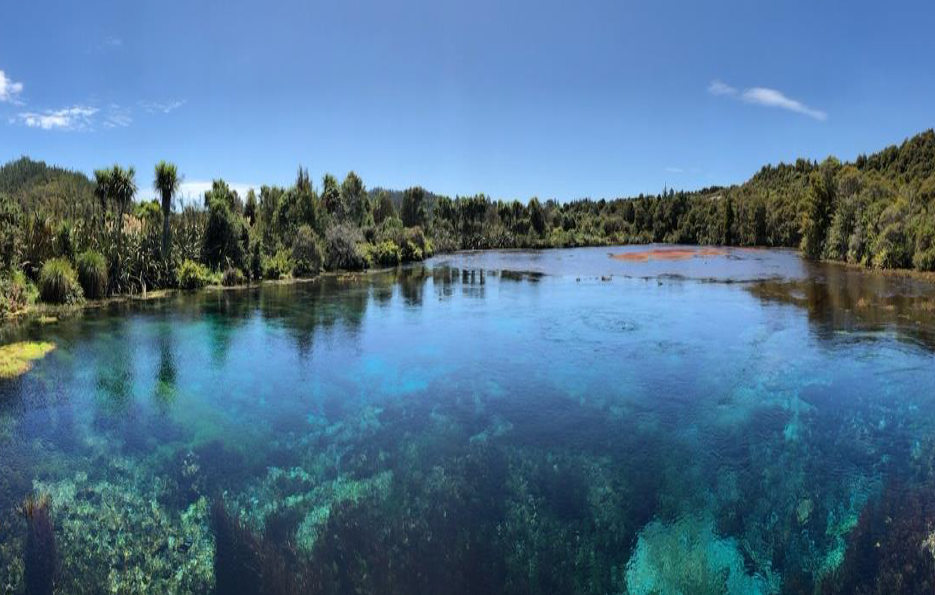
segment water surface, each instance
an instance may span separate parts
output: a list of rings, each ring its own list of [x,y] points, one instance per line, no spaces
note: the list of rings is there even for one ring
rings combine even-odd
[[[792,251],[729,250],[727,256],[668,262],[622,262],[608,257],[630,248],[450,254],[397,272],[322,278],[314,282],[202,293],[107,306],[50,324],[26,323],[4,330],[3,343],[23,339],[53,341],[58,347],[22,378],[0,382],[0,593],[22,593],[25,523],[19,509],[26,495],[50,495],[60,560],[57,593],[211,593],[215,588],[215,553],[236,536],[217,530],[219,505],[312,593],[713,593],[848,592],[891,571],[877,543],[920,557],[913,580],[933,562],[924,541],[935,525],[930,495],[935,457],[935,293],[928,284],[802,262]],[[876,522],[901,515],[902,523]]]

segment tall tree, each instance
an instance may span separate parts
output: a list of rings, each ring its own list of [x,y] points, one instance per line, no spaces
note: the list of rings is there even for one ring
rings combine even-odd
[[[347,209],[342,196],[339,185],[335,177],[330,174],[325,174],[322,181],[321,199],[324,207],[336,224],[342,222],[346,219],[347,213]]]
[[[354,171],[350,171],[347,175],[341,186],[341,192],[343,203],[347,208],[349,216],[352,222],[359,226],[365,226],[368,222],[370,214],[370,203],[366,193],[364,185],[360,177]]]
[[[163,218],[162,249],[162,255],[164,259],[169,256],[170,226],[170,216],[173,198],[177,193],[181,184],[181,179],[178,173],[176,165],[162,160],[155,166],[154,189],[161,195],[161,207]]]
[[[827,170],[810,172],[809,185],[806,193],[801,230],[802,234],[802,241],[801,248],[805,256],[810,259],[817,259],[822,257],[826,236],[830,225],[835,199],[835,187],[833,175]]]
[[[380,224],[386,219],[397,216],[395,207],[393,204],[388,192],[381,190],[378,195],[373,214],[375,223]]]
[[[425,219],[424,196],[424,189],[419,186],[414,186],[404,191],[401,208],[401,216],[404,226],[409,227],[420,226],[424,224]]]

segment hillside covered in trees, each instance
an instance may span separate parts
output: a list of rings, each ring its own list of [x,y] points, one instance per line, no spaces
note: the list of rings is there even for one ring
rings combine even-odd
[[[368,189],[353,171],[341,181],[327,173],[318,187],[301,167],[292,187],[264,186],[241,197],[222,180],[216,180],[200,205],[181,208],[174,202],[182,179],[175,165],[162,162],[155,169],[157,201],[138,201],[134,169],[117,166],[96,171],[93,180],[82,174],[22,158],[0,167],[0,313],[19,309],[37,293],[45,301],[66,302],[166,287],[194,288],[211,283],[239,284],[250,281],[317,275],[321,270],[359,270],[421,260],[437,250],[564,247],[658,242],[801,248],[807,258],[845,261],[870,267],[935,270],[935,134],[931,129],[900,144],[846,164],[831,156],[820,163],[801,159],[792,164],[765,166],[744,184],[685,192],[667,190],[659,195],[566,202],[533,198],[527,202],[495,200],[485,195],[446,197],[415,186],[404,191]]]

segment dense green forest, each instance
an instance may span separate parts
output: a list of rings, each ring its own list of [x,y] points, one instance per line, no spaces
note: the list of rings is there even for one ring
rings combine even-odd
[[[174,164],[162,162],[155,166],[156,201],[139,201],[134,169],[117,166],[94,171],[94,178],[23,158],[0,167],[0,314],[23,308],[32,299],[63,303],[167,287],[195,288],[210,284],[239,284],[267,279],[314,276],[324,270],[359,270],[421,260],[436,251],[496,248],[539,248],[660,242],[751,246],[800,247],[807,258],[844,261],[869,267],[935,270],[935,133],[931,130],[849,164],[830,157],[821,162],[806,160],[764,167],[744,184],[609,200],[541,201],[535,197],[527,202],[495,200],[485,195],[446,197],[415,187],[400,191],[378,188],[369,190],[353,171],[341,181],[327,173],[316,188],[306,169],[300,168],[292,187],[265,186],[242,197],[222,180],[216,180],[199,205],[178,205],[181,176]]]

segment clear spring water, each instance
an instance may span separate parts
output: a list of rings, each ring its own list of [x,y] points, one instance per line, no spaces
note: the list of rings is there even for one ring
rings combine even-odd
[[[926,284],[804,263],[792,252],[735,250],[724,256],[675,261],[623,262],[608,258],[631,247],[448,255],[400,271],[113,304],[52,323],[28,322],[4,329],[3,342],[44,339],[57,347],[22,378],[0,381],[0,593],[22,593],[25,524],[20,508],[27,494],[50,496],[59,558],[57,593],[211,593],[215,588],[215,541],[211,503],[218,502],[282,556],[292,574],[308,573],[307,592],[724,593],[834,592],[887,571],[885,565],[869,568],[855,536],[925,554],[926,513],[910,506],[905,519],[919,543],[871,523],[871,511],[889,498],[897,515],[904,495],[929,488],[935,456],[935,292]]]

